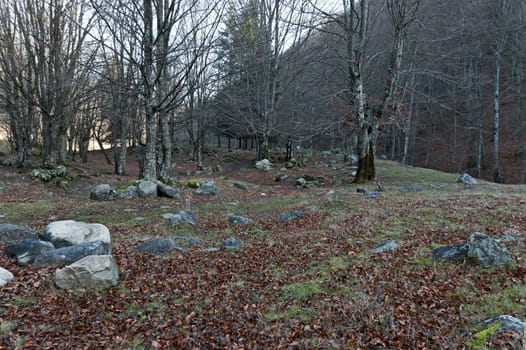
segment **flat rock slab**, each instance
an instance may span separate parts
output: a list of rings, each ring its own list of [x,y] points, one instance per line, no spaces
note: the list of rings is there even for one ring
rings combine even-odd
[[[297,219],[297,218],[301,218],[305,216],[305,212],[296,210],[283,215],[280,217],[279,222],[285,222]]]
[[[60,265],[65,265],[73,263],[87,256],[94,255],[110,255],[111,251],[105,243],[101,241],[94,241],[73,246],[65,247],[45,252],[36,257],[33,266],[38,267]]]
[[[136,247],[137,251],[153,255],[160,255],[171,252],[171,251],[176,250],[185,251],[184,247],[177,245],[173,240],[169,238],[156,237],[147,241]]]
[[[114,258],[110,255],[90,255],[74,263],[56,271],[54,281],[57,286],[62,289],[77,289],[81,288],[104,289],[118,285],[118,267]]]

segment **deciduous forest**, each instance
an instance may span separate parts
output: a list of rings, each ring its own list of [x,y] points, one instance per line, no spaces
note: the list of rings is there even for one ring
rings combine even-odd
[[[132,153],[141,158],[141,176],[147,179],[170,177],[173,151],[189,146],[197,168],[201,167],[204,145],[251,149],[257,159],[269,158],[269,150],[291,147],[318,150],[340,149],[348,158],[356,157],[359,162],[357,181],[375,179],[374,155],[408,164],[470,174],[497,182],[525,183],[526,165],[523,106],[523,83],[525,4],[518,0],[479,1],[425,0],[345,1],[326,2],[311,0],[132,1],[80,0],[13,1],[3,0],[0,6],[0,96],[1,126],[5,133],[4,153],[11,154],[21,168],[35,155],[46,168],[79,156],[85,162],[92,144],[106,149],[105,154],[119,175],[125,171],[126,155]]]
[[[0,0],[0,349],[508,349],[526,348],[526,135],[523,94],[526,47],[526,1],[517,0]]]

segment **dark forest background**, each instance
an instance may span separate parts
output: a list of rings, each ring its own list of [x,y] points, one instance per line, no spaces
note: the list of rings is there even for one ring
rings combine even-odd
[[[388,0],[336,1],[333,6],[311,0],[43,0],[0,0],[0,103],[1,125],[7,136],[14,163],[22,168],[37,158],[41,166],[52,167],[76,158],[87,161],[91,141],[106,148],[107,161],[113,163],[117,174],[125,173],[127,156],[134,152],[143,159],[141,173],[144,178],[170,178],[173,152],[186,148],[198,168],[203,167],[202,152],[208,146],[254,149],[254,159],[270,158],[273,150],[285,151],[288,144],[295,150],[338,150],[350,160],[357,157],[365,180],[374,179],[374,156],[382,156],[405,164],[464,173],[498,182],[526,183],[526,140],[524,106],[524,65],[526,54],[526,5],[520,0]]]

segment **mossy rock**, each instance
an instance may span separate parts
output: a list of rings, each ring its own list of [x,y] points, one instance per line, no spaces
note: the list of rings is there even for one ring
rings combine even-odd
[[[200,185],[198,181],[199,180],[194,179],[190,179],[187,183],[187,186],[194,189],[198,188]]]

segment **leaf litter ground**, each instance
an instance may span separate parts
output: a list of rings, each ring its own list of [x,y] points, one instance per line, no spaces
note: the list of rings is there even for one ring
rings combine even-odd
[[[252,168],[247,155],[241,154],[222,172],[196,179],[215,178],[221,191],[218,197],[199,197],[186,188],[186,168],[179,168],[179,184],[184,192],[179,200],[158,199],[104,202],[86,200],[87,189],[97,183],[124,184],[134,179],[133,175],[118,177],[98,169],[100,161],[78,166],[68,189],[33,181],[6,168],[0,170],[9,191],[3,195],[0,210],[5,222],[28,226],[39,230],[52,220],[70,219],[103,223],[109,227],[115,245],[113,253],[119,265],[120,280],[117,287],[103,291],[62,291],[55,288],[52,281],[55,268],[20,267],[4,256],[0,256],[0,265],[15,274],[15,281],[0,290],[0,349],[51,349],[64,348],[87,349],[403,349],[465,349],[484,320],[504,313],[525,319],[526,288],[524,284],[526,224],[526,188],[522,186],[499,186],[487,183],[468,190],[455,183],[456,176],[420,169],[403,167],[391,162],[379,162],[379,177],[387,190],[377,199],[364,198],[350,182],[345,165],[327,168],[321,160],[313,165],[288,171],[289,179],[279,183],[274,181],[275,172],[259,172]],[[431,249],[437,246],[464,242],[471,232],[480,231],[492,236],[512,233],[517,239],[506,245],[514,255],[514,265],[489,270],[467,264],[436,263],[431,257]],[[152,237],[178,235],[180,230],[169,225],[160,215],[188,208],[196,213],[197,226],[183,233],[202,238],[207,247],[216,247],[229,236],[244,242],[245,249],[204,253],[198,247],[161,256],[146,255],[133,250],[137,245]],[[320,177],[321,186],[306,189],[295,189],[294,179],[305,173]],[[393,239],[401,244],[397,251],[373,254],[372,250],[377,244]],[[517,340],[506,334],[486,340],[486,346],[513,346]],[[254,226],[228,224],[228,214],[245,215],[257,222]],[[278,223],[280,215],[292,210],[303,210],[306,216],[290,222]],[[405,194],[400,190],[407,185],[421,185],[425,191]],[[232,185],[236,182],[246,184],[249,190],[240,190]],[[373,191],[375,184],[366,184]]]

